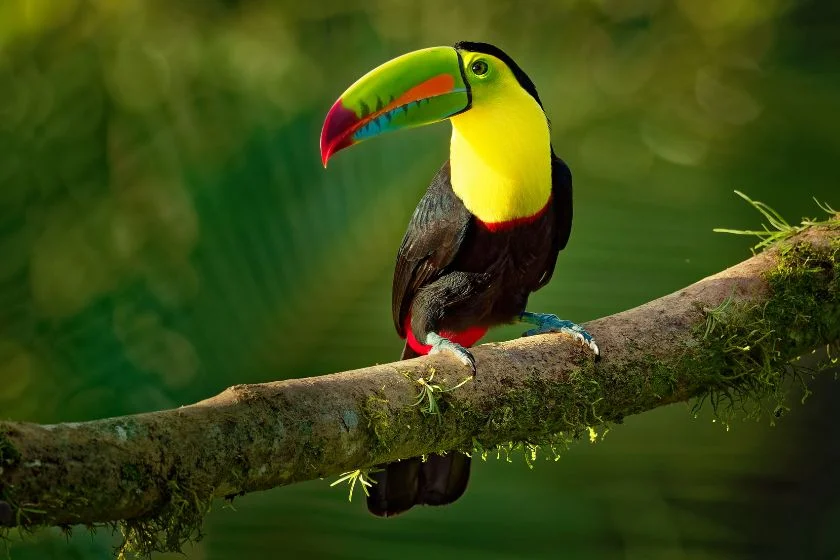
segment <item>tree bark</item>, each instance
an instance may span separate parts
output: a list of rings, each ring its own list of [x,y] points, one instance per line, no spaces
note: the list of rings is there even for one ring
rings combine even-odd
[[[212,398],[177,409],[72,424],[42,425],[20,422],[0,422],[0,525],[24,527],[128,521],[129,530],[150,548],[176,548],[200,526],[202,515],[213,498],[262,490],[440,450],[481,450],[516,442],[528,445],[566,443],[598,427],[653,408],[706,395],[715,406],[757,404],[768,395],[780,396],[785,380],[802,374],[790,361],[809,350],[840,340],[840,270],[837,260],[840,232],[836,226],[812,226],[748,260],[660,299],[586,324],[600,346],[604,357],[596,363],[590,351],[564,335],[549,334],[476,347],[477,377],[448,392],[431,391],[439,410],[429,414],[427,399],[417,404],[421,378],[449,389],[468,377],[464,366],[448,357],[431,356],[317,377],[262,384],[234,386]]]

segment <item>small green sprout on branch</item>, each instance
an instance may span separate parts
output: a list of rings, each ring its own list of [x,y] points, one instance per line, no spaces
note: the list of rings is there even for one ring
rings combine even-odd
[[[758,237],[760,241],[751,249],[761,250],[777,242],[788,238],[810,226],[819,225],[840,225],[840,218],[837,211],[832,208],[828,203],[822,202],[814,198],[815,202],[820,209],[831,216],[828,220],[818,221],[814,219],[804,218],[799,226],[790,225],[778,212],[763,202],[751,199],[745,194],[736,190],[735,193],[746,201],[763,215],[769,224],[762,224],[762,230],[740,230],[724,228],[713,228],[714,232]]]
[[[368,488],[377,483],[369,475],[380,470],[372,466],[371,468],[359,469],[342,473],[339,479],[330,484],[331,488],[343,482],[347,482],[349,489],[348,501],[352,501],[355,487],[358,482],[365,496],[369,496]]]
[[[421,377],[415,381],[421,386],[416,400],[411,406],[421,406],[421,411],[426,414],[438,416],[440,422],[440,410],[436,393],[441,394],[447,393],[459,388],[472,379],[468,377],[456,385],[450,388],[443,388],[440,384],[432,383],[435,375],[435,371],[433,367],[428,378]]]
[[[708,339],[719,325],[725,326],[729,317],[730,309],[734,301],[733,293],[726,297],[718,306],[712,308],[708,307],[703,307],[703,311],[706,315],[705,322],[705,327],[703,339]]]

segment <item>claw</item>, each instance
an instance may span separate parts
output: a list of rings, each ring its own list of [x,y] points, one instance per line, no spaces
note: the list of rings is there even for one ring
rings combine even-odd
[[[476,366],[474,357],[468,350],[461,345],[453,342],[431,331],[426,338],[426,343],[432,346],[428,353],[433,354],[446,353],[458,359],[463,364],[467,366],[471,369],[473,378],[476,373]]]
[[[536,325],[536,328],[526,331],[522,336],[533,336],[539,334],[554,332],[564,333],[571,336],[591,349],[598,359],[600,356],[600,351],[591,334],[579,325],[570,321],[559,319],[556,315],[539,313],[523,312],[520,316],[520,321]]]

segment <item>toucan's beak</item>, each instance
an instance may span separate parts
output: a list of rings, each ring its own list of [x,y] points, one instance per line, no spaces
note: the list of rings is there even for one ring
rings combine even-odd
[[[470,92],[462,73],[460,55],[453,47],[433,47],[408,53],[379,66],[358,80],[343,93],[327,114],[322,130],[320,142],[322,159],[325,167],[330,157],[337,152],[359,142],[386,132],[437,122],[469,109],[470,103]]]

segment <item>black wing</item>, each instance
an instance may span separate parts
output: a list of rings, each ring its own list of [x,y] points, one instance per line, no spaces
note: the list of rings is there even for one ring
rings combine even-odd
[[[410,221],[397,256],[392,291],[392,310],[395,327],[400,336],[405,336],[404,322],[416,293],[420,288],[441,276],[456,257],[472,220],[472,216],[452,190],[450,178],[450,165],[448,160],[435,177],[423,197],[418,204]]]
[[[563,160],[556,156],[552,150],[552,209],[554,213],[554,225],[552,249],[550,258],[547,262],[547,266],[539,283],[538,288],[545,286],[552,277],[559,251],[566,247],[571,233],[573,211],[572,178],[570,170]]]

